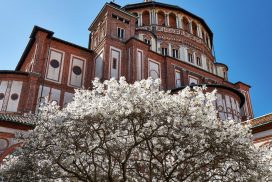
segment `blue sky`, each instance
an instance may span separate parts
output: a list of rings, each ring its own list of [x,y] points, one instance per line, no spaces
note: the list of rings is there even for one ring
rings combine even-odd
[[[227,64],[229,68],[229,81],[234,82],[241,81],[252,86],[251,91],[251,97],[254,113],[256,117],[272,112],[272,99],[271,95],[272,89],[272,44],[272,0],[207,0],[203,1],[197,0],[165,0],[161,2],[177,5],[203,18],[210,27],[214,34],[214,42],[217,61]],[[104,0],[56,0],[48,0],[44,1],[32,0],[1,0],[0,13],[0,70],[14,70],[27,43],[34,24],[40,26],[55,32],[54,36],[78,44],[87,48],[88,36],[88,28],[91,23],[106,1]],[[121,5],[141,2],[144,0],[116,0],[115,2]]]

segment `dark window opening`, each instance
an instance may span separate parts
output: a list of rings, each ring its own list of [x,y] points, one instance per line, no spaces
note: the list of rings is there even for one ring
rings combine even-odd
[[[162,55],[167,56],[168,54],[168,49],[166,48],[162,48]]]
[[[172,57],[175,58],[179,58],[179,53],[178,49],[172,49]]]
[[[148,44],[149,45],[151,45],[151,41],[148,39],[144,39],[144,42]]]
[[[124,29],[118,27],[117,32],[117,34],[118,38],[123,39],[124,37]]]
[[[201,67],[202,67],[202,62],[199,56],[198,58],[197,56],[196,61],[197,59],[197,65]]]
[[[118,15],[112,14],[112,16],[114,19],[118,19],[117,16]]]
[[[0,93],[0,100],[3,100],[5,95],[3,94],[5,93]]]
[[[190,63],[194,63],[193,54],[192,53],[188,53],[188,60]]]
[[[117,59],[115,58],[113,58],[112,67],[113,69],[117,69]]]

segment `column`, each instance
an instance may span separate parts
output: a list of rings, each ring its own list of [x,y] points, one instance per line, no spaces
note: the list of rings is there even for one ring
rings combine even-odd
[[[200,25],[198,25],[198,29],[199,37],[203,39],[202,35],[202,31]]]
[[[176,15],[176,27],[179,28],[179,15]]]
[[[165,14],[165,22],[166,26],[169,26],[169,14],[167,14],[169,13]]]
[[[142,13],[139,13],[138,25],[141,26],[142,26]]]
[[[155,11],[155,21],[156,19],[155,24],[158,25],[158,14],[157,13],[159,12]]]
[[[192,26],[192,20],[189,20],[189,26],[191,35],[193,33]]]
[[[181,16],[180,19],[180,28],[183,29],[183,16]]]
[[[185,61],[188,62],[189,62],[188,53],[188,48],[186,49],[185,47]]]
[[[153,10],[149,11],[149,15],[150,17],[149,16],[150,20],[150,25],[152,25],[152,11]]]
[[[201,29],[200,31],[200,26],[201,25],[197,24],[197,33],[198,37],[201,37],[201,31],[200,33]]]
[[[152,24],[156,24],[156,15],[155,10],[152,10],[152,15],[153,19],[152,17],[153,21]]]
[[[183,48],[182,46],[179,46],[179,59],[185,61],[184,55]]]
[[[168,49],[168,54],[171,58],[172,56],[172,46],[169,42],[168,48],[169,50]]]

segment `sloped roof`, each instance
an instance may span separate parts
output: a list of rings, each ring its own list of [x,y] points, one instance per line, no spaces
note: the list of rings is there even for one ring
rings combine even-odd
[[[251,125],[252,127],[253,128],[254,128],[265,125],[269,123],[272,123],[272,113],[271,113],[264,115],[253,119],[248,121]]]
[[[25,116],[27,115],[19,114],[14,114],[0,113],[0,122],[7,122],[9,123],[23,125],[33,127],[35,126],[34,121],[34,117],[29,115]]]
[[[19,71],[23,64],[28,54],[36,40],[36,35],[39,31],[47,33],[47,38],[51,38],[49,39],[60,42],[67,45],[75,47],[79,49],[81,49],[88,52],[93,52],[89,49],[76,44],[60,39],[53,36],[54,34],[55,33],[51,31],[41,27],[35,25],[31,33],[29,38],[30,38],[28,43],[17,65],[15,69],[15,71]]]

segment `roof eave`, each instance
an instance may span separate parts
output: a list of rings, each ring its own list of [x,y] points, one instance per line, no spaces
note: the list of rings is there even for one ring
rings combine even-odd
[[[25,49],[24,50],[24,51],[15,69],[17,71],[19,71],[20,70],[22,65],[23,65],[23,63],[27,56],[31,48],[35,42],[36,40],[36,35],[38,31],[40,31],[44,32],[48,34],[47,37],[47,38],[51,38],[53,36],[54,32],[48,30],[35,25],[31,33],[29,39],[30,37],[30,39]]]

